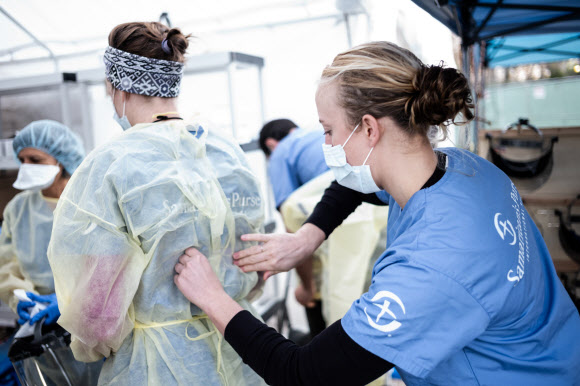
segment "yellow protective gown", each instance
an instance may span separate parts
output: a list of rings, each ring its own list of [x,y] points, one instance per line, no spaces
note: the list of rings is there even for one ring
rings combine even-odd
[[[373,264],[384,250],[386,243],[386,231],[388,212],[387,208],[364,203],[342,223],[314,253],[313,275],[320,292],[322,304],[323,317],[328,325],[343,317],[353,302],[361,296],[369,287]],[[281,206],[281,212],[285,225],[289,231],[294,232],[304,223],[320,200],[325,190],[334,179],[333,173],[329,171],[310,181],[295,191]]]
[[[224,340],[207,317],[183,296],[173,282],[175,264],[185,249],[193,246],[207,256],[226,290],[243,308],[252,310],[247,297],[259,281],[256,273],[245,274],[232,263],[232,252],[251,246],[238,240],[241,234],[261,231],[263,212],[258,181],[250,170],[238,145],[196,125],[189,125],[181,121],[166,121],[160,123],[136,125],[111,142],[93,151],[75,172],[63,194],[55,213],[55,227],[49,250],[49,260],[55,276],[56,291],[62,315],[58,323],[71,332],[73,353],[78,360],[95,361],[107,356],[98,384],[141,385],[255,385],[264,383]]]
[[[53,277],[47,256],[47,251],[51,235],[53,220],[53,211],[58,200],[44,197],[40,191],[23,191],[15,196],[7,205],[3,213],[4,220],[0,237],[0,299],[6,303],[15,311],[19,300],[13,294],[13,289],[22,289],[44,295],[54,293],[54,286]]]

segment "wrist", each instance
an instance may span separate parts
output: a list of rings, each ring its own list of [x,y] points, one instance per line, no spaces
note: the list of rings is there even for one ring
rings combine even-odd
[[[211,301],[206,302],[202,309],[208,316],[212,322],[217,328],[219,332],[223,335],[226,327],[233,317],[239,312],[244,309],[224,291],[221,291],[215,295],[211,297]]]
[[[316,249],[320,246],[325,239],[325,233],[319,228],[315,225],[310,223],[305,223],[295,234],[301,239],[300,248],[303,256],[311,256]]]
[[[204,300],[197,301],[196,304],[203,312],[209,316],[210,314],[214,313],[216,308],[219,308],[221,304],[225,302],[226,297],[229,297],[223,288],[218,289],[220,290],[215,291],[211,291],[206,295],[201,298]]]

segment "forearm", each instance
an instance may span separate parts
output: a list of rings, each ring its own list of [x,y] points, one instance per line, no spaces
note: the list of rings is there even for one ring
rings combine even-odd
[[[29,280],[25,279],[20,270],[20,267],[16,259],[13,259],[8,261],[4,261],[2,265],[0,265],[0,299],[8,305],[15,313],[18,302],[18,299],[14,296],[13,291],[16,289],[22,289],[28,292],[35,292],[33,283]]]
[[[296,267],[296,271],[299,277],[303,287],[307,290],[313,291],[313,262],[312,257],[309,257],[301,264]]]
[[[244,310],[243,308],[224,291],[222,291],[207,299],[208,300],[206,304],[200,307],[208,316],[221,334],[224,335],[226,327],[228,324],[237,313]]]
[[[367,202],[376,205],[386,205],[374,194],[364,194],[342,186],[335,181],[326,189],[322,198],[306,221],[306,224],[312,224],[325,233],[326,238],[363,202]]]
[[[339,320],[316,337],[310,344],[300,347],[259,321],[248,312],[238,312],[226,327],[225,338],[238,353],[247,364],[270,384],[281,385],[364,385],[379,377],[391,368],[392,364],[371,353],[352,340],[343,329]]]
[[[302,257],[302,261],[305,261],[306,258],[310,258],[316,249],[323,243],[326,238],[324,231],[314,224],[309,223],[305,223],[296,233],[302,242],[299,246],[299,252]]]

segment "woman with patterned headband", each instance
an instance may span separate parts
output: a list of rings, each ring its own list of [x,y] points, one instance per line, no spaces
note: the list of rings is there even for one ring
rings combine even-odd
[[[72,348],[76,358],[85,361],[95,361],[107,357],[99,380],[100,384],[132,384],[145,385],[202,384],[255,385],[264,383],[222,338],[210,320],[181,294],[173,282],[173,267],[184,250],[192,245],[204,251],[227,292],[245,309],[252,311],[248,300],[258,282],[257,274],[245,274],[232,263],[231,254],[250,245],[238,241],[238,235],[260,231],[263,217],[258,181],[252,173],[239,146],[198,124],[184,121],[176,108],[189,36],[158,23],[127,23],[115,27],[109,37],[109,45],[104,56],[107,84],[114,106],[116,119],[125,131],[121,136],[93,151],[73,176],[57,210],[49,258],[54,273],[56,291],[62,315],[58,322],[72,334]],[[234,205],[234,197],[244,197],[244,205]]]

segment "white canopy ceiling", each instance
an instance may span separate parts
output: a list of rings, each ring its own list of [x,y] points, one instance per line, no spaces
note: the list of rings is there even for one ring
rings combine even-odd
[[[341,12],[337,11],[337,5],[344,9],[343,3],[352,12],[362,11],[357,1],[299,0],[249,0],[241,1],[225,0],[203,1],[175,1],[161,2],[157,0],[82,0],[78,1],[64,0],[5,0],[0,5],[0,37],[0,63],[29,59],[54,57],[89,54],[104,47],[108,33],[115,25],[129,21],[141,20],[146,21],[159,20],[162,13],[167,13],[172,25],[178,26],[185,31],[194,31],[196,36],[204,36],[229,33],[239,30],[272,26],[308,20],[328,18],[342,18]]]
[[[146,21],[159,20],[162,13],[166,12],[172,24],[195,36],[188,50],[190,55],[221,51],[236,51],[264,58],[264,94],[266,118],[289,117],[302,126],[317,126],[317,117],[314,102],[316,83],[324,66],[331,62],[335,55],[353,45],[372,40],[389,40],[410,49],[427,63],[437,63],[441,60],[455,67],[451,34],[448,29],[410,1],[360,0],[174,0],[165,2],[148,0],[2,0],[0,6],[0,79],[29,79],[33,76],[61,72],[75,72],[102,67],[102,55],[106,46],[109,31],[120,23],[139,20]],[[206,93],[220,90],[197,85],[197,92]],[[51,55],[58,58],[58,67],[52,59]]]

